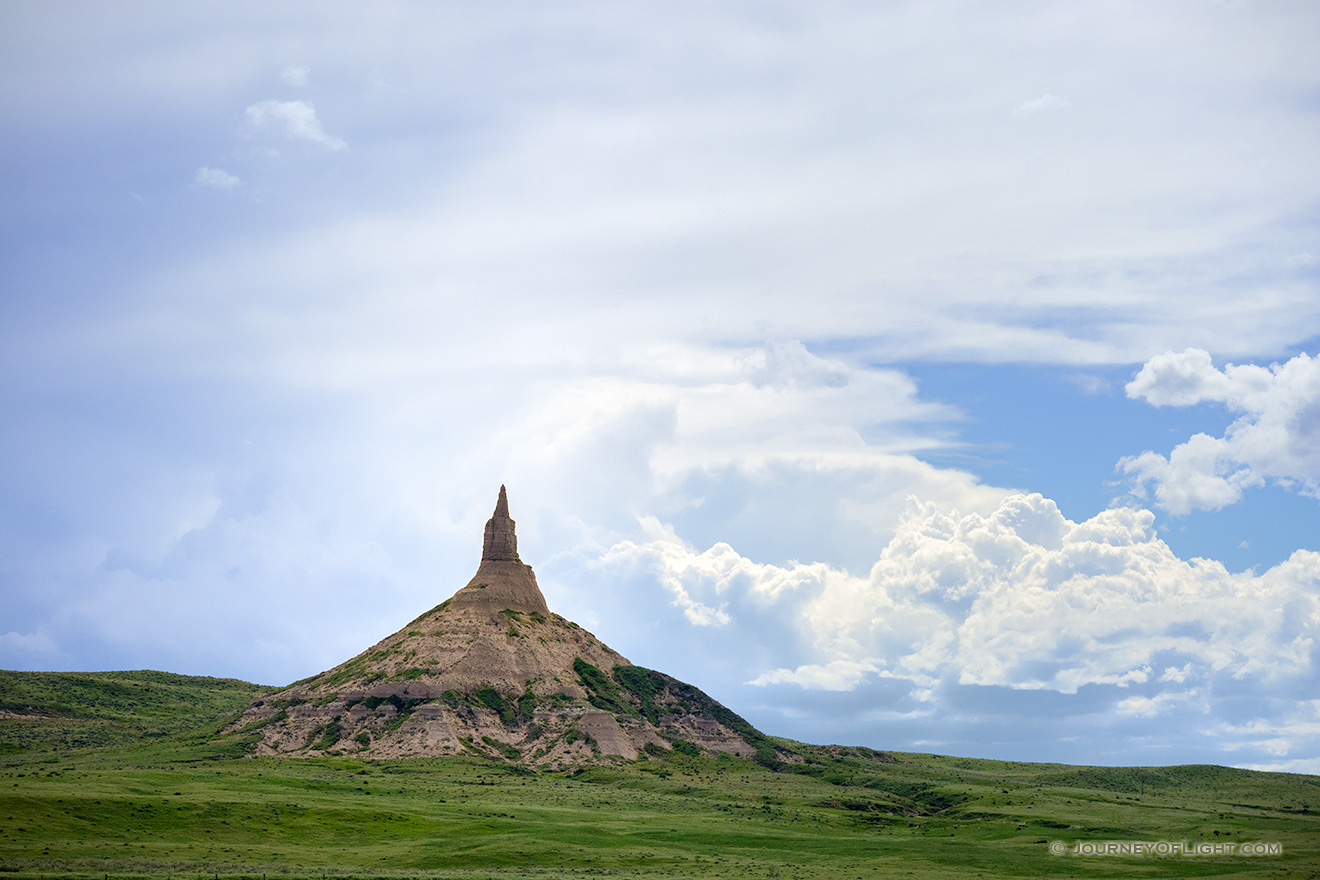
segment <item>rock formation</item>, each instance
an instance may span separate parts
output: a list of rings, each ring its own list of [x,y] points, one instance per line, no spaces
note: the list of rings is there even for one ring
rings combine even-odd
[[[485,526],[482,557],[475,577],[451,597],[364,652],[334,668],[255,701],[227,731],[254,735],[256,753],[301,756],[348,754],[379,758],[474,753],[528,765],[555,766],[602,760],[636,760],[641,753],[672,749],[702,749],[764,759],[774,758],[774,745],[742,719],[697,689],[658,672],[633,665],[576,624],[550,612],[531,568],[520,560],[505,487],[501,486],[494,514]]]

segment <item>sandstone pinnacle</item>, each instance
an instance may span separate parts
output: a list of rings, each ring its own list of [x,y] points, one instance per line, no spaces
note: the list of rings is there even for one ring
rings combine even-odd
[[[518,555],[514,521],[509,515],[506,489],[502,484],[494,513],[485,525],[482,557],[477,572],[467,586],[452,598],[451,602],[460,607],[479,606],[497,613],[505,609],[521,612],[550,613],[531,566],[522,563]]]
[[[490,520],[486,523],[484,535],[482,561],[521,561],[518,555],[514,521],[510,518],[505,485],[501,485],[495,510]]]
[[[634,760],[675,748],[708,750],[761,759],[777,754],[775,745],[744,720],[692,686],[655,671],[636,666],[576,624],[550,612],[530,566],[520,560],[505,487],[501,486],[495,510],[485,527],[482,555],[475,577],[451,597],[360,654],[331,669],[256,700],[225,732],[245,736],[256,754],[302,756],[354,754],[366,758],[475,754],[501,761],[554,768],[603,760]]]

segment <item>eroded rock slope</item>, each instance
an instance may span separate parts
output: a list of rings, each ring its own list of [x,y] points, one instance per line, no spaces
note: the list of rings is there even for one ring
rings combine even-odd
[[[228,730],[258,735],[256,753],[304,756],[347,754],[378,758],[475,753],[529,765],[566,765],[601,760],[631,760],[648,751],[705,749],[767,760],[775,757],[774,746],[752,726],[696,688],[661,673],[633,665],[587,631],[549,610],[531,568],[518,558],[514,521],[509,516],[506,490],[502,485],[494,514],[486,525],[481,563],[473,579],[450,598],[364,652],[330,670],[255,701]]]

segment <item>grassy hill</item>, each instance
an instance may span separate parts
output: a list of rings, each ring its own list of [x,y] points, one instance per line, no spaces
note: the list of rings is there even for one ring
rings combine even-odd
[[[85,673],[0,671],[0,755],[124,745],[197,730],[207,722],[242,709],[257,695],[274,689],[236,680],[189,676],[147,670]]]
[[[780,742],[802,758],[773,769],[732,757],[667,753],[633,763],[540,774],[498,760],[470,757],[397,760],[243,758],[243,737],[216,738],[216,731],[261,688],[239,682],[142,672],[88,674],[0,673],[0,708],[23,718],[0,718],[0,873],[16,876],[353,876],[465,878],[570,876],[850,878],[897,877],[1320,877],[1320,777],[1246,771],[1220,767],[1113,768],[1003,762]],[[1079,845],[1119,841],[1217,845],[1220,851],[1204,855],[1069,855]],[[1277,853],[1244,854],[1247,843],[1277,847]]]

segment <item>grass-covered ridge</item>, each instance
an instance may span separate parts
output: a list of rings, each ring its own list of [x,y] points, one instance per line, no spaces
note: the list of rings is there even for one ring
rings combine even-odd
[[[730,756],[657,750],[635,763],[539,773],[492,756],[370,761],[350,758],[241,758],[243,737],[217,738],[214,713],[243,690],[233,684],[174,676],[159,681],[183,689],[157,703],[111,687],[112,700],[87,682],[60,682],[56,676],[19,682],[36,705],[62,705],[67,714],[39,720],[0,719],[0,742],[11,742],[12,724],[62,726],[93,711],[83,698],[101,700],[128,725],[156,716],[178,724],[190,699],[201,708],[195,726],[159,736],[131,736],[101,747],[68,748],[51,736],[0,756],[0,873],[16,877],[186,876],[350,876],[476,878],[533,876],[860,878],[883,877],[1311,877],[1320,858],[1320,777],[1215,767],[1113,768],[1001,762],[806,744],[768,738],[789,760],[769,766]],[[1056,856],[1048,844],[1120,840],[1279,844],[1281,855],[1165,858]],[[646,675],[610,676],[621,697],[646,693]],[[130,673],[129,682],[150,683],[145,673]]]
[[[196,729],[210,721],[240,711],[254,698],[274,689],[231,679],[179,675],[149,670],[80,673],[0,671],[0,754],[20,754],[24,752],[121,745],[170,736]]]

